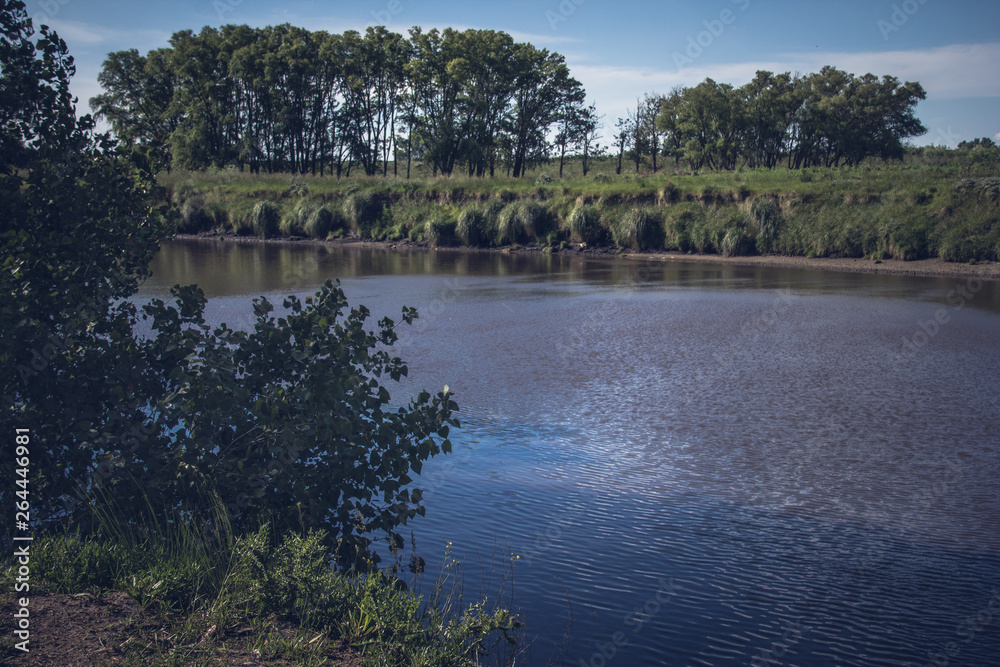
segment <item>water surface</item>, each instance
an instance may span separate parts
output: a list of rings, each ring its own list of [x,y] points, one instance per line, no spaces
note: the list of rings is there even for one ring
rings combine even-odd
[[[733,664],[854,665],[995,664],[1000,651],[1000,347],[1000,290],[995,282],[541,255],[175,242],[157,256],[143,294],[164,296],[172,283],[198,283],[210,298],[209,321],[250,326],[250,297],[312,293],[327,279],[339,278],[351,303],[367,305],[376,319],[414,305],[422,315],[401,337],[399,354],[409,362],[410,377],[393,396],[450,385],[461,408],[454,454],[431,461],[424,469],[427,515],[411,524],[421,553],[435,571],[448,542],[465,569],[467,596],[493,589],[512,552],[519,556],[508,588],[534,639],[526,664],[711,665]]]

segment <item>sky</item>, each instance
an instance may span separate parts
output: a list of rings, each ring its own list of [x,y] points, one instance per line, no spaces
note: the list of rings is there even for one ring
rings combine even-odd
[[[108,53],[135,47],[141,54],[167,45],[174,31],[241,23],[256,27],[288,23],[309,29],[337,32],[380,24],[404,35],[410,27],[503,30],[515,38],[561,54],[603,117],[605,136],[611,136],[615,122],[646,93],[666,93],[676,86],[693,86],[708,78],[739,86],[749,81],[757,70],[809,74],[829,65],[858,75],[870,73],[921,83],[927,94],[916,113],[929,132],[910,141],[915,145],[955,146],[961,141],[987,136],[1000,141],[1000,3],[995,0],[799,0],[725,0],[638,2],[595,0],[516,0],[512,2],[447,2],[443,0],[265,1],[257,0],[25,0],[35,25],[48,24],[66,41],[78,67],[71,89],[79,99],[78,113],[89,112],[88,100],[101,91],[96,78]]]

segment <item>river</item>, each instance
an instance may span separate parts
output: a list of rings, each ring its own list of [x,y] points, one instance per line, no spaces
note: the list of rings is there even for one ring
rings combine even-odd
[[[1000,283],[973,279],[911,277],[558,255],[176,241],[160,250],[141,295],[164,296],[172,283],[198,283],[209,297],[208,320],[245,328],[251,321],[250,297],[264,295],[279,306],[283,294],[310,294],[327,279],[339,278],[350,302],[398,319],[402,305],[417,307],[421,317],[400,338],[399,353],[409,364],[409,379],[390,390],[397,401],[422,389],[455,391],[463,427],[453,437],[454,453],[430,460],[418,485],[426,489],[427,515],[409,524],[432,576],[449,552],[463,564],[465,600],[497,592],[497,582],[517,554],[503,595],[527,621],[531,648],[520,665],[997,665],[1000,642]]]

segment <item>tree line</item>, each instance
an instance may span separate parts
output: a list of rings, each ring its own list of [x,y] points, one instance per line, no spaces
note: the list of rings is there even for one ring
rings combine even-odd
[[[924,134],[927,130],[914,115],[915,105],[927,96],[919,82],[900,82],[896,77],[868,74],[857,76],[826,65],[820,72],[804,76],[758,70],[753,80],[740,88],[709,79],[691,88],[677,88],[666,95],[647,94],[617,122],[614,137],[620,174],[625,156],[634,161],[636,172],[648,156],[654,172],[659,168],[657,157],[672,159],[678,169],[684,161],[689,169],[732,170],[738,167],[760,168],[856,165],[870,156],[884,160],[903,159],[905,139]]]
[[[739,87],[708,79],[693,87],[677,87],[668,94],[647,93],[615,126],[608,147],[600,146],[601,120],[579,81],[572,77],[562,55],[519,42],[503,31],[410,28],[407,38],[381,26],[335,34],[283,25],[261,28],[233,25],[174,33],[169,46],[141,55],[135,49],[110,53],[98,78],[105,92],[90,100],[97,117],[107,120],[122,144],[159,167],[197,169],[232,166],[241,170],[346,175],[360,169],[365,175],[410,173],[413,161],[421,161],[434,175],[466,170],[470,176],[523,175],[530,166],[558,157],[560,177],[567,156],[579,156],[586,176],[590,157],[616,151],[619,174],[627,158],[638,170],[649,163],[655,173],[666,160],[690,170],[855,165],[867,158],[902,159],[906,140],[927,131],[914,114],[916,104],[927,96],[920,84],[872,74],[857,76],[829,66],[807,76],[759,71],[751,82]]]
[[[585,90],[570,74],[562,55],[516,41],[504,32],[488,30],[410,30],[408,39],[381,26],[335,34],[284,25],[262,28],[234,25],[174,33],[169,46],[141,56],[135,49],[110,53],[98,78],[105,92],[90,100],[96,115],[107,120],[122,143],[158,160],[162,166],[195,169],[233,165],[249,171],[347,174],[358,168],[368,175],[395,173],[404,160],[408,176],[413,159],[429,164],[435,174],[451,175],[459,167],[478,177],[502,170],[518,178],[531,165],[548,156],[550,131],[558,123],[564,146],[573,150],[580,136],[595,125],[592,108],[584,106]]]

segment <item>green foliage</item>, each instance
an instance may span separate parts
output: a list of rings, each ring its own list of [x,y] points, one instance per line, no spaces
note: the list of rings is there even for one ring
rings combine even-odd
[[[443,213],[428,220],[426,224],[425,240],[432,246],[445,246],[453,244],[456,238],[456,222]]]
[[[326,239],[331,233],[342,232],[346,229],[346,221],[337,213],[335,213],[325,206],[319,206],[311,211],[305,221],[304,226],[304,231],[308,236],[319,239]]]
[[[661,218],[657,209],[650,207],[637,208],[633,207],[621,216],[612,230],[613,237],[616,245],[623,248],[627,247],[639,250],[645,250],[663,247],[664,237]]]
[[[496,240],[497,244],[529,243],[537,237],[544,236],[549,227],[548,215],[543,206],[534,200],[519,200],[506,205],[500,212],[497,219],[497,233]]]
[[[270,637],[261,621],[280,620],[309,632],[310,644],[323,638],[342,641],[361,653],[370,664],[480,664],[482,657],[497,657],[499,647],[516,643],[522,623],[507,610],[484,600],[464,607],[458,587],[458,562],[449,559],[427,600],[405,590],[400,581],[381,572],[341,574],[331,569],[327,538],[322,531],[290,532],[279,538],[267,524],[240,537],[211,535],[180,520],[153,537],[132,531],[110,538],[42,537],[32,544],[33,589],[72,594],[87,592],[99,597],[107,591],[125,591],[151,612],[164,615],[161,622],[174,624],[175,644],[199,645],[212,652],[207,626],[234,628],[250,626],[252,642]],[[16,562],[4,567],[9,578],[16,569]]]
[[[720,246],[722,254],[727,257],[750,255],[756,253],[756,241],[753,234],[752,222],[745,213],[739,211],[732,214],[726,224],[726,231]]]
[[[194,196],[186,199],[181,208],[181,222],[177,228],[179,232],[186,233],[195,233],[210,228],[213,221],[211,216],[207,213],[204,199],[199,196]]]
[[[254,233],[261,238],[265,239],[275,236],[279,231],[281,219],[281,214],[280,207],[275,203],[271,201],[260,201],[254,207],[249,218],[249,223]]]
[[[572,211],[569,217],[569,226],[572,236],[579,241],[586,243],[594,243],[600,241],[604,236],[605,231],[601,224],[601,216],[596,206],[583,204],[578,204]]]
[[[496,220],[497,214],[496,207],[486,203],[476,203],[462,209],[458,217],[456,228],[456,235],[464,244],[475,247],[489,244],[496,234]]]
[[[37,61],[23,5],[12,3],[1,10],[6,38],[0,45],[7,122],[0,126],[0,139],[9,149],[0,153],[0,196],[5,214],[0,220],[0,279],[5,297],[0,308],[4,335],[0,344],[0,423],[12,434],[17,427],[31,427],[31,458],[52,464],[32,467],[32,507],[39,531],[61,521],[85,538],[97,531],[95,512],[105,526],[160,526],[182,517],[196,525],[218,522],[207,497],[225,506],[234,534],[255,530],[265,518],[278,528],[324,528],[330,550],[344,566],[373,563],[369,545],[423,512],[420,490],[409,486],[429,456],[450,450],[449,428],[459,425],[449,391],[419,394],[407,405],[390,407],[390,394],[380,382],[405,377],[408,367],[389,352],[397,337],[393,320],[384,317],[373,331],[365,329],[369,312],[362,306],[349,309],[343,291],[330,282],[304,302],[289,296],[278,319],[266,299],[254,303],[256,319],[251,332],[205,325],[205,299],[197,287],[175,287],[170,301],[155,300],[140,308],[131,299],[165,230],[149,221],[144,176],[122,161],[106,137],[93,137],[89,118],[76,119],[68,86],[71,69],[63,42],[49,33],[37,46],[47,59]],[[279,230],[279,208],[271,201],[259,201],[250,213],[249,226],[265,238]],[[164,573],[165,580],[192,581],[193,572]],[[14,479],[12,456],[0,463],[5,478]],[[13,486],[0,490],[0,501],[9,502]],[[403,309],[402,320],[411,324],[416,311]]]
[[[382,211],[382,204],[372,191],[367,190],[352,193],[345,198],[343,205],[343,214],[353,229],[364,238],[373,238],[378,221]]]
[[[303,198],[298,201],[295,206],[286,212],[281,218],[279,229],[282,236],[301,236],[306,235],[305,229],[308,218],[316,209],[315,205],[311,202]]]
[[[758,252],[763,253],[772,252],[775,248],[780,234],[784,225],[784,217],[777,201],[772,198],[758,198],[751,202],[749,211],[752,221],[756,239],[756,248]]]

